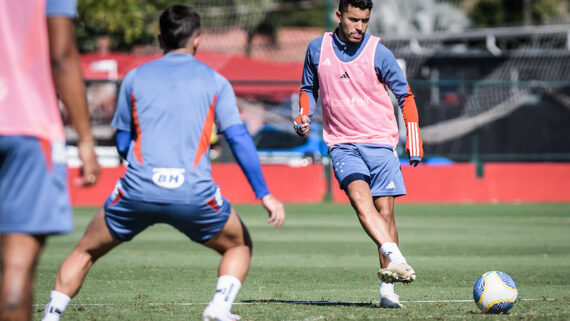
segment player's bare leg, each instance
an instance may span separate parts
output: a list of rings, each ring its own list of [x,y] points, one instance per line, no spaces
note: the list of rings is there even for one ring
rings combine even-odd
[[[5,234],[0,237],[0,266],[2,274],[0,294],[0,320],[5,321],[23,321],[31,319],[31,310],[33,302],[33,284],[38,256],[42,249],[45,242],[46,236],[42,235],[14,234]]]
[[[63,262],[56,277],[55,290],[66,294],[73,298],[78,292],[89,270],[95,262],[98,259],[107,253],[122,242],[113,238],[106,224],[105,219],[104,209],[100,208],[89,224],[83,236],[72,252]]]
[[[251,259],[252,242],[247,228],[243,224],[234,210],[232,209],[231,213],[223,229],[212,238],[204,243],[204,245],[213,249],[223,255],[219,267],[219,276],[224,275],[233,275],[243,283],[249,270]]]
[[[386,196],[384,197],[374,197],[374,204],[379,214],[386,223],[387,225],[387,232],[394,243],[399,244],[399,238],[394,215],[394,197],[390,196]],[[387,267],[390,262],[390,260],[381,252],[379,247],[380,266],[384,268]]]
[[[398,247],[398,242],[399,238],[394,215],[394,197],[390,196],[378,197],[374,200],[376,207],[386,223],[388,232],[394,243],[390,244],[386,244],[379,248],[380,259],[382,268],[379,272],[378,275],[382,281],[389,283],[397,282],[412,283],[415,279],[415,271],[407,263],[404,257],[402,256]],[[390,258],[385,254],[394,251],[399,253],[394,257]]]
[[[392,238],[389,229],[389,223],[377,210],[371,194],[369,184],[361,180],[357,180],[350,183],[347,187],[346,192],[351,204],[355,211],[362,226],[366,232],[379,248],[385,243],[398,241]]]
[[[397,238],[392,235],[390,231],[391,227],[396,222],[391,223],[389,217],[393,215],[393,196],[377,202],[387,202],[387,205],[392,204],[381,210],[382,214],[377,210],[370,191],[369,184],[361,180],[357,180],[350,183],[347,187],[346,192],[357,215],[361,224],[367,233],[379,247],[381,253],[387,256],[391,262],[384,268],[380,269],[378,275],[384,282],[412,282],[415,278],[415,272],[407,263],[400,251],[397,245]],[[391,208],[391,214],[387,213]]]
[[[395,242],[397,245],[399,239],[394,214],[394,197],[390,196],[383,197],[374,197],[374,203],[376,208],[379,213],[388,224],[388,232],[390,236]],[[394,283],[390,282],[381,282],[380,293],[380,307],[387,308],[403,308],[399,301],[399,297],[394,290]],[[381,268],[387,268],[390,261],[387,256],[386,257],[378,247],[378,249]]]
[[[203,244],[219,252],[222,256],[218,271],[218,280],[216,288],[216,292],[212,300],[203,312],[203,320],[238,320],[239,316],[230,313],[231,307],[235,298],[241,287],[242,283],[245,279],[249,270],[251,259],[252,242],[247,229],[232,208],[230,215],[223,229],[211,239]]]
[[[83,282],[89,270],[97,260],[121,243],[112,237],[105,221],[105,216],[104,209],[101,207],[92,219],[87,228],[83,236],[69,256],[64,260],[59,269],[56,279],[54,290],[51,295],[44,314],[44,321],[58,320],[61,314],[71,299],[78,293]]]

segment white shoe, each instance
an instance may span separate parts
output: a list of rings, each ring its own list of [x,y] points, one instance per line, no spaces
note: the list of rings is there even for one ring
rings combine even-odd
[[[232,314],[231,312],[209,304],[203,312],[203,321],[236,321],[241,319],[241,317],[235,314]]]
[[[398,294],[392,293],[380,297],[380,307],[383,308],[396,308],[398,309],[403,307],[400,303]]]
[[[391,283],[397,282],[410,283],[416,279],[416,275],[414,269],[409,265],[405,263],[400,263],[390,262],[386,268],[381,268],[378,273],[378,277],[384,282]]]

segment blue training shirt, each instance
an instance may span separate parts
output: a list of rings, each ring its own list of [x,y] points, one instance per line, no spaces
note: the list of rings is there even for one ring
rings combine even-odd
[[[211,166],[208,153],[213,124],[221,132],[236,126],[243,126],[237,107],[235,95],[229,82],[218,73],[189,54],[181,53],[168,53],[161,58],[145,64],[129,72],[122,83],[112,124],[118,131],[127,131],[131,133],[131,140],[126,157],[129,165],[121,184],[126,195],[132,198],[161,203],[189,203],[211,198],[215,194],[217,187],[211,179]]]
[[[76,7],[76,0],[46,0],[46,15],[49,17],[59,16],[71,18],[75,18],[77,14]]]

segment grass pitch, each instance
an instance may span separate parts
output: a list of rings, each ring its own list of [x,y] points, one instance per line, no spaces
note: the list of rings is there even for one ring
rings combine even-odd
[[[365,235],[350,205],[324,203],[316,205],[288,205],[286,225],[281,229],[273,229],[265,223],[266,215],[261,206],[234,206],[250,230],[254,243],[252,267],[232,312],[240,314],[243,320],[535,320],[570,320],[570,204],[478,205],[396,205],[396,217],[400,235],[400,248],[417,273],[417,280],[409,285],[397,285],[396,290],[407,308],[400,310],[378,309],[379,282],[376,275],[379,265],[374,243]],[[157,225],[144,232],[133,240],[118,247],[95,264],[81,290],[64,314],[62,320],[201,320],[201,312],[212,297],[215,286],[219,255],[213,251],[187,240],[181,233],[166,225]],[[95,209],[77,208],[75,212],[76,233],[50,238],[41,258],[37,273],[35,319],[40,320],[59,265],[81,236]],[[519,300],[508,315],[482,315],[472,301],[472,287],[479,275],[490,270],[498,270],[511,274],[519,287]]]

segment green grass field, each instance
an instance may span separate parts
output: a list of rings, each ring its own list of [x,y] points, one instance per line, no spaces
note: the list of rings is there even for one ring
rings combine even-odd
[[[374,244],[364,233],[349,205],[324,203],[319,205],[288,205],[286,226],[281,229],[273,229],[265,223],[266,215],[261,206],[234,206],[250,230],[254,243],[252,268],[231,312],[241,314],[243,320],[544,320],[570,320],[570,204],[496,205],[396,205],[396,214],[400,235],[400,248],[417,272],[417,281],[409,285],[397,285],[396,289],[407,308],[400,310],[378,309],[379,282],[376,275],[379,264]],[[212,297],[215,285],[219,254],[191,242],[170,226],[159,225],[150,228],[131,242],[121,245],[95,264],[81,290],[63,315],[63,320],[200,320],[202,310]],[[37,271],[35,319],[40,319],[59,265],[81,236],[95,210],[79,208],[75,212],[76,232],[71,235],[52,237],[45,248]],[[519,300],[509,315],[483,316],[472,301],[472,287],[479,275],[490,270],[499,270],[509,273],[519,286]]]

